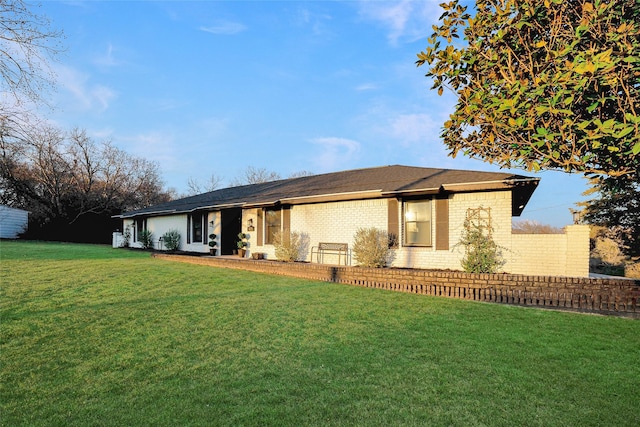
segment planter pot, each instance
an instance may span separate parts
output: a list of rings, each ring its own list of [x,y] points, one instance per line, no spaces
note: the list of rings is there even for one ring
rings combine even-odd
[[[255,261],[256,260],[264,259],[265,254],[260,252],[256,252],[252,253],[252,257]]]
[[[238,255],[242,258],[244,258],[246,253],[246,249],[238,249]]]
[[[212,256],[216,256],[217,254],[217,249],[210,249],[210,255]]]

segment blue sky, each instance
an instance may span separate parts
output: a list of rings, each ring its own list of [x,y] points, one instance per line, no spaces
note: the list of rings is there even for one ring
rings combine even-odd
[[[425,48],[428,35],[441,12],[436,0],[410,1],[108,1],[44,1],[39,11],[51,19],[54,27],[64,30],[66,50],[53,65],[59,82],[49,119],[66,129],[81,127],[97,140],[107,140],[130,153],[159,163],[165,185],[185,193],[189,177],[204,183],[212,174],[222,178],[225,187],[249,166],[275,171],[283,177],[302,170],[317,173],[394,164],[431,167],[496,171],[497,167],[461,156],[450,158],[439,138],[440,128],[456,102],[452,95],[438,96],[425,76],[426,68],[415,68],[416,54]],[[588,187],[581,176],[549,171],[538,174],[514,171],[543,179],[521,218],[559,226],[571,223],[570,210]]]

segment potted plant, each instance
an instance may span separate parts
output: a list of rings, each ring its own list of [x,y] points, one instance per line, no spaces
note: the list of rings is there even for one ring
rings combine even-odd
[[[237,241],[238,255],[243,258],[244,256],[245,258],[247,242],[245,241],[246,237],[246,234],[242,232],[238,234],[238,238],[239,240]]]
[[[216,239],[217,235],[212,233],[212,234],[209,235],[209,242],[208,244],[210,248],[210,253],[212,256],[216,256],[217,251],[216,247],[217,243]]]

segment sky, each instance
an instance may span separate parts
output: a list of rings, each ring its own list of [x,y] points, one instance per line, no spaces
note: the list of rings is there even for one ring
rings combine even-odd
[[[584,198],[587,182],[581,175],[558,172],[532,173],[520,170],[500,170],[497,166],[461,155],[450,157],[438,134],[456,104],[453,94],[436,95],[425,69],[414,64],[441,12],[438,0],[382,1],[43,1],[37,11],[50,18],[53,27],[63,31],[65,50],[52,65],[58,81],[48,119],[64,129],[81,128],[97,141],[108,141],[131,154],[158,163],[165,186],[185,194],[190,179],[204,184],[213,174],[227,187],[250,166],[276,172],[284,178],[302,171],[320,173],[397,164],[412,166],[510,172],[542,178],[521,218],[559,227],[572,223],[569,209]]]

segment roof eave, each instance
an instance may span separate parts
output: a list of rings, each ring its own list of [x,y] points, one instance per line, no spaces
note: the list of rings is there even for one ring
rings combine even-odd
[[[277,201],[281,204],[293,205],[300,204],[344,201],[351,200],[359,200],[380,198],[383,195],[382,190],[377,189],[375,190],[371,190],[351,192],[332,193],[308,196],[287,197]]]
[[[178,212],[174,209],[168,210],[150,211],[144,212],[136,211],[129,213],[125,213],[118,215],[111,216],[113,218],[117,218],[126,219],[133,218],[141,216],[154,216],[166,214],[173,214]]]
[[[403,197],[401,196],[409,197],[427,195],[439,194],[443,190],[440,188],[422,188],[424,189],[402,190],[397,190],[382,192],[381,195],[385,197]]]

